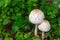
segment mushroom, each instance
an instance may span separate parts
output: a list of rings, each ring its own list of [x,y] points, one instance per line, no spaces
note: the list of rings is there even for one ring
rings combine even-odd
[[[37,25],[41,23],[42,22],[44,18],[44,14],[41,10],[37,9],[33,9],[35,10],[32,10],[29,16],[29,21],[34,24],[35,24],[35,28],[34,35],[37,36]]]
[[[51,28],[50,25],[49,21],[45,20],[44,19],[40,25],[38,25],[38,29],[42,31],[42,40],[44,40],[44,32],[48,32],[50,29]]]

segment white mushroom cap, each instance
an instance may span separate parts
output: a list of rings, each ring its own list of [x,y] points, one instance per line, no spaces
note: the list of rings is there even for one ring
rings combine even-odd
[[[47,20],[43,20],[42,22],[38,27],[38,29],[45,32],[49,31],[51,27],[50,28],[50,24]]]
[[[33,9],[35,10],[32,10],[29,16],[29,19],[31,23],[36,24],[40,24],[44,18],[44,14],[41,10],[37,9]]]

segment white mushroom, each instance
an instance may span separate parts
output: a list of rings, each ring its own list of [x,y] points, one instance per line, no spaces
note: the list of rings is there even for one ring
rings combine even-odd
[[[44,14],[41,10],[37,9],[33,9],[35,10],[32,10],[29,16],[29,19],[31,23],[35,24],[35,32],[34,33],[36,37],[37,35],[37,25],[41,23],[42,22],[44,18]]]
[[[45,20],[41,21],[43,22],[38,26],[38,29],[42,31],[42,40],[44,40],[44,32],[45,32],[49,31],[51,27],[50,28],[50,24],[49,21]]]

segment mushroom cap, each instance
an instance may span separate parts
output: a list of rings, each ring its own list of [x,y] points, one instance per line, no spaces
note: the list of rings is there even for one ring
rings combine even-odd
[[[43,20],[41,24],[39,26],[38,24],[38,29],[45,32],[49,31],[51,27],[50,28],[50,24],[47,20]]]
[[[44,14],[41,10],[37,9],[33,9],[35,10],[32,10],[29,16],[29,21],[34,24],[40,24],[44,18]]]

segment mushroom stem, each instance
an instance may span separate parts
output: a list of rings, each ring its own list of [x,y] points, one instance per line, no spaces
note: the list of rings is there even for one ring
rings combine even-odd
[[[42,40],[44,40],[44,31],[42,31]]]
[[[34,35],[37,36],[37,25],[38,27],[37,23],[35,26],[35,30]]]

